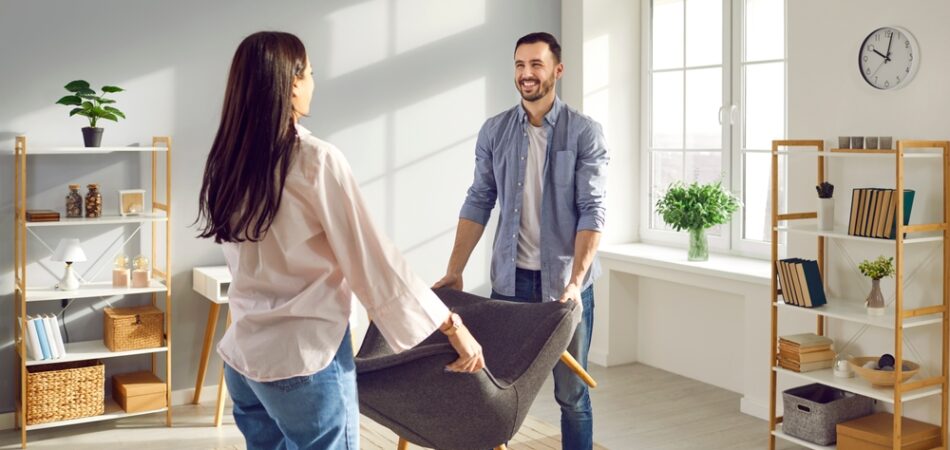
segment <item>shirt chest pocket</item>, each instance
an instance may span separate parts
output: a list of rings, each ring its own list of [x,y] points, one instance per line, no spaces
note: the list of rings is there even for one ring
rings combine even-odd
[[[575,168],[576,160],[576,152],[568,150],[554,152],[550,167],[551,175],[553,179],[555,186],[562,187],[569,187],[574,185]]]

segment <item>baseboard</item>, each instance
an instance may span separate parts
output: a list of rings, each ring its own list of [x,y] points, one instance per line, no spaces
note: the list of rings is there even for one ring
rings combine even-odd
[[[194,388],[188,388],[186,389],[176,390],[172,391],[171,402],[173,406],[187,405],[192,403],[194,395]],[[205,403],[214,404],[217,399],[218,385],[203,386],[199,403]],[[7,430],[15,429],[15,412],[8,412],[6,413],[0,413],[0,431]],[[230,398],[226,397],[226,405],[230,404]]]
[[[600,366],[607,367],[607,356],[606,352],[599,351],[591,349],[588,354],[588,362],[596,364]]]
[[[768,408],[768,404],[767,404],[750,399],[748,396],[744,396],[740,401],[740,412],[764,420],[769,420]]]

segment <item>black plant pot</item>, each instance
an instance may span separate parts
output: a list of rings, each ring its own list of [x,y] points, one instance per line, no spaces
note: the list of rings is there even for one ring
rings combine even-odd
[[[100,146],[103,133],[104,129],[97,127],[83,127],[82,130],[84,141],[85,147],[98,147]]]

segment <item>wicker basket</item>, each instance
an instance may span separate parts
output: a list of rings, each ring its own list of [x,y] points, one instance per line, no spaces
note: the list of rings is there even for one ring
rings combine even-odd
[[[30,425],[100,415],[104,413],[104,365],[98,361],[82,361],[77,362],[53,364],[27,368],[26,424]]]
[[[137,307],[121,308],[105,308],[103,324],[104,328],[104,344],[112,352],[161,347],[163,339],[163,327],[164,323],[162,311],[151,305]]]

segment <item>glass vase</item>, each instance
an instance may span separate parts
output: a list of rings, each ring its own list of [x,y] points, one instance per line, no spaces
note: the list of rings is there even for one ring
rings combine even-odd
[[[707,237],[705,233],[705,229],[699,228],[689,230],[689,240],[688,261],[708,261],[708,244]]]

